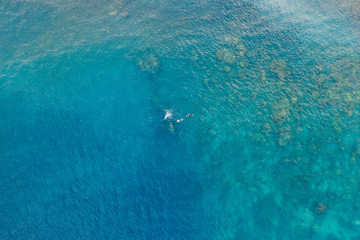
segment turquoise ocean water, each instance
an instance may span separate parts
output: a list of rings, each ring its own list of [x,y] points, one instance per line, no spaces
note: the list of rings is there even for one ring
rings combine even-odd
[[[360,240],[360,5],[354,0],[198,0],[98,0],[94,1],[64,0],[8,0],[0,3],[0,239],[92,239],[211,240],[273,239]],[[164,119],[167,110],[172,118]]]

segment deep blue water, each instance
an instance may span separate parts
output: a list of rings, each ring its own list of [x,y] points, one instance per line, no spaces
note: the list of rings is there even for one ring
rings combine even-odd
[[[360,240],[360,54],[360,4],[351,0],[335,1],[281,0],[261,1],[229,0],[197,1],[121,0],[74,1],[11,0],[0,3],[0,239],[9,239],[221,239],[343,239]],[[164,119],[167,110],[172,113],[172,118]]]

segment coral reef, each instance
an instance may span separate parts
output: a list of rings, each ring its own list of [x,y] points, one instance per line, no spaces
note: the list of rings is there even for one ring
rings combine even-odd
[[[143,59],[139,60],[138,64],[143,72],[157,73],[160,69],[160,61],[158,57],[157,58],[154,54],[150,54],[146,56]]]
[[[316,211],[318,214],[322,214],[325,213],[328,207],[323,203],[319,202],[316,207]]]
[[[285,61],[283,60],[275,60],[271,63],[270,68],[270,70],[277,75],[277,77],[281,80],[285,80],[285,78],[289,75],[289,71],[287,69],[287,65]]]
[[[290,115],[290,111],[292,107],[290,101],[286,98],[285,98],[276,102],[273,107],[272,115],[272,119],[280,126],[285,122]]]

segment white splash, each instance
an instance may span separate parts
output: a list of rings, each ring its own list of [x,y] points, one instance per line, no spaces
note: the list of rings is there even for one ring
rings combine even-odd
[[[163,120],[171,119],[172,117],[172,112],[169,110],[165,110],[165,116]]]

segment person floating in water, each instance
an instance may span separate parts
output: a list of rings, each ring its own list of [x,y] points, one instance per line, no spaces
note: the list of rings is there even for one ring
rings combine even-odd
[[[176,120],[176,122],[181,122],[186,118],[194,116],[194,114],[187,114],[185,117],[180,119]]]
[[[173,117],[172,111],[170,110],[165,110],[165,118],[164,116],[163,121],[168,120],[170,120],[170,122]],[[176,122],[179,122],[177,123],[184,121],[185,118],[188,118],[194,116],[194,114],[189,114],[191,113],[187,114],[184,118],[177,119]]]

